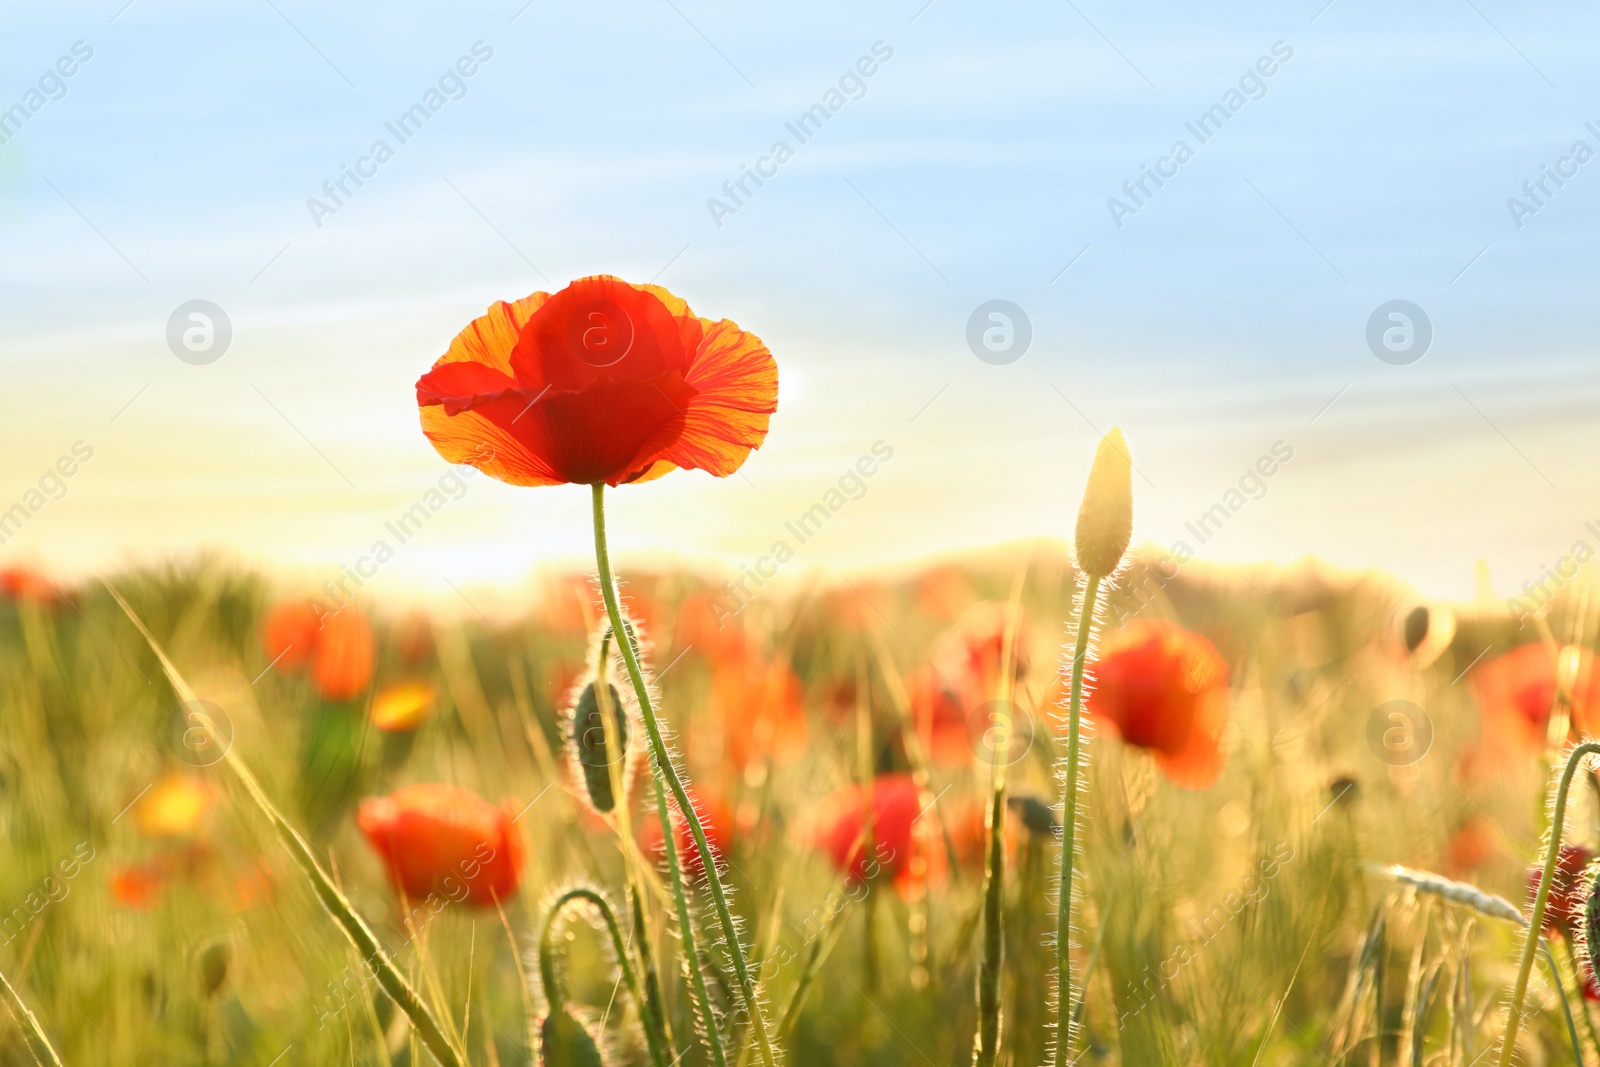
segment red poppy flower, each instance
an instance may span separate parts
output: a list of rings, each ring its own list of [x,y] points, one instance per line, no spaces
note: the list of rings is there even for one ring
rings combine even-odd
[[[1102,639],[1094,669],[1094,686],[1086,706],[1097,723],[1111,727],[1126,743],[1147,749],[1173,784],[1189,789],[1204,789],[1216,782],[1225,761],[1220,742],[1227,718],[1228,669],[1226,663],[1208,639],[1164,620],[1134,619]]]
[[[728,320],[713,321],[695,316],[684,301],[664,289],[600,275],[579,279],[554,295],[538,292],[514,303],[498,302],[455,337],[448,352],[416,384],[423,431],[445,460],[471,465],[509,484],[535,486],[572,483],[617,485],[656,478],[677,467],[701,469],[719,477],[730,475],[763,440],[777,403],[777,368],[764,343]]]
[[[734,814],[718,795],[690,789],[689,794],[698,815],[708,842],[715,856],[721,857],[727,854],[731,844],[734,825]],[[686,821],[678,817],[674,810],[675,844],[680,868],[692,879],[697,879],[704,874],[704,865],[692,832]],[[646,818],[641,828],[644,851],[653,856],[660,857],[664,855],[663,840],[659,819],[652,815]]]
[[[1590,849],[1575,845],[1562,845],[1552,875],[1551,886],[1544,918],[1544,931],[1548,935],[1559,933],[1570,941],[1574,940],[1583,925],[1587,888],[1584,875],[1589,865],[1596,857]],[[1531,910],[1537,894],[1543,864],[1529,869],[1528,882],[1527,906]]]
[[[1560,650],[1538,642],[1524,645],[1479,667],[1474,673],[1474,684],[1482,709],[1484,740],[1489,750],[1503,755],[1510,751],[1542,751],[1547,744],[1550,715],[1560,695],[1570,708],[1572,730],[1580,735],[1591,733],[1600,725],[1600,679],[1593,654],[1572,645]]]
[[[936,762],[942,764],[963,764],[972,762],[975,754],[968,735],[968,710],[963,700],[941,675],[924,665],[913,671],[907,679],[907,695],[917,733],[925,752]]]
[[[356,820],[365,837],[386,863],[393,881],[413,900],[422,900],[434,894],[483,906],[508,899],[516,892],[523,852],[509,813],[461,787],[439,783],[406,786],[387,797],[367,799],[360,806]]]
[[[898,773],[876,777],[870,792],[860,787],[850,787],[835,793],[828,803],[836,812],[825,821],[816,842],[837,868],[858,883],[880,873],[887,874],[896,888],[906,889],[925,868],[928,854],[916,825],[922,812],[920,792],[910,774]]]

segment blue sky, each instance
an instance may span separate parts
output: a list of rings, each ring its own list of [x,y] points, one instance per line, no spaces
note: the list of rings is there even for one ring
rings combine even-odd
[[[1139,537],[1170,546],[1280,440],[1295,454],[1200,552],[1227,561],[1320,555],[1349,566],[1382,565],[1439,594],[1466,595],[1479,556],[1508,594],[1600,522],[1592,289],[1600,160],[1562,163],[1577,140],[1600,152],[1595,63],[1600,12],[1571,3],[1528,10],[1490,0],[1207,5],[873,3],[767,6],[686,0],[343,8],[288,0],[213,5],[115,1],[7,7],[0,42],[0,106],[18,104],[80,42],[94,53],[0,150],[1,510],[81,439],[96,453],[0,552],[78,571],[210,545],[313,570],[353,558],[446,471],[416,429],[411,383],[484,305],[601,271],[668,285],[703,315],[732,318],[770,343],[784,382],[768,445],[732,480],[687,474],[619,493],[613,523],[620,546],[751,561],[877,440],[895,455],[795,567],[868,565],[1038,534],[1066,537],[1097,430],[1123,424],[1136,455]],[[518,490],[479,481],[441,513],[384,577],[399,587],[505,578],[585,551],[583,490]],[[991,298],[1015,302],[1032,322],[1030,349],[1008,365],[985,364],[967,347],[968,316]],[[175,358],[165,335],[174,308],[199,298],[223,308],[234,336],[220,360],[198,367]],[[1397,298],[1422,307],[1434,337],[1420,361],[1391,366],[1367,347],[1367,319]],[[785,130],[878,45],[893,52],[804,145]],[[404,145],[385,130],[476,47],[492,53]],[[719,227],[706,203],[782,138],[795,153]],[[383,137],[395,155],[318,225],[306,203]],[[1195,153],[1119,227],[1106,204],[1182,138]],[[1186,128],[1276,49],[1284,58],[1204,145]],[[1517,225],[1506,202],[1558,163],[1572,174]]]

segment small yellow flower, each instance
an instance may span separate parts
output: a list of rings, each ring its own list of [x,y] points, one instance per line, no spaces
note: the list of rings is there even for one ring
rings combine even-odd
[[[435,689],[430,683],[413,681],[387,685],[380,689],[373,700],[369,716],[373,725],[385,731],[404,732],[415,730],[432,712],[436,699]]]
[[[134,812],[135,824],[140,833],[149,838],[174,838],[187,836],[194,832],[213,802],[214,792],[211,786],[199,778],[182,774],[169,774],[155,783],[136,804]]]

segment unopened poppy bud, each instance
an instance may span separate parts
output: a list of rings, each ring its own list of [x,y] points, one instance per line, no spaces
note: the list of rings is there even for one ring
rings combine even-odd
[[[612,812],[616,803],[610,770],[612,764],[626,751],[628,740],[627,720],[618,688],[608,681],[603,684],[614,727],[616,747],[614,751],[608,742],[606,724],[594,680],[585,685],[574,707],[571,724],[571,748],[591,804],[597,812]]]
[[[563,1007],[554,1009],[540,1024],[540,1064],[544,1067],[603,1067],[603,1060],[594,1037],[569,1011]]]
[[[1106,578],[1117,569],[1131,539],[1132,519],[1131,459],[1120,428],[1113,428],[1100,442],[1093,462],[1077,520],[1075,535],[1075,547],[1078,566],[1090,577]]]
[[[1406,617],[1403,624],[1403,635],[1405,646],[1408,652],[1415,652],[1427,637],[1430,623],[1430,613],[1428,607],[1419,605],[1412,610]]]

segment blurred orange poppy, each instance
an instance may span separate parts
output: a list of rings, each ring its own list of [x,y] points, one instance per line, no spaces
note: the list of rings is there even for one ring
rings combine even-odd
[[[719,858],[726,855],[731,845],[734,826],[734,814],[717,794],[691,789],[688,794],[699,816],[705,835],[714,855]],[[674,838],[680,869],[693,880],[704,875],[704,866],[692,832],[685,820],[673,811]],[[653,856],[660,857],[664,855],[663,836],[659,820],[653,817],[644,821],[641,829],[644,851]]]
[[[786,661],[750,652],[740,658],[726,660],[714,667],[709,708],[720,724],[719,734],[732,765],[742,769],[762,759],[777,759],[786,762],[799,758],[808,738],[808,724],[804,706],[802,685]]]
[[[365,690],[372,676],[374,660],[373,636],[368,619],[352,606],[347,605],[337,612],[323,617],[321,635],[314,652],[311,670],[312,683],[324,697],[330,700],[350,700]]]
[[[1148,750],[1169,779],[1178,787],[1205,789],[1216,781],[1226,760],[1220,744],[1227,718],[1228,666],[1209,640],[1173,623],[1154,619],[1134,619],[1102,638],[1093,671],[1094,683],[1086,708],[1095,721],[1111,728],[1125,742]]]
[[[684,301],[662,288],[600,275],[578,279],[554,295],[538,292],[514,303],[498,302],[455,337],[448,352],[416,384],[423,432],[447,461],[471,465],[509,484],[532,486],[572,483],[616,485],[653,479],[677,467],[701,469],[717,476],[731,475],[763,440],[777,403],[777,367],[764,343],[726,319],[715,322],[695,316]]]
[[[262,628],[263,649],[279,672],[285,674],[296,674],[309,663],[312,682],[323,698],[335,701],[349,700],[361,694],[371,680],[374,662],[374,642],[370,623],[358,609],[348,604],[331,613],[320,612],[311,601],[288,601],[269,611]]]
[[[1485,754],[1505,755],[1510,751],[1542,751],[1548,742],[1550,716],[1559,696],[1570,709],[1572,731],[1583,736],[1600,726],[1600,682],[1594,657],[1588,650],[1570,646],[1559,650],[1537,641],[1519,647],[1482,665],[1474,672],[1473,683],[1481,705]]]
[[[359,828],[387,866],[392,879],[411,899],[422,900],[433,894],[482,906],[506,900],[516,892],[523,852],[509,813],[462,787],[441,783],[426,783],[403,787],[387,797],[363,800],[356,817]]]
[[[308,663],[315,648],[321,625],[321,614],[306,600],[292,600],[280,603],[269,610],[262,624],[262,643],[264,653],[281,673],[292,674],[303,668]]]
[[[834,811],[825,820],[815,842],[837,868],[858,884],[885,873],[898,890],[907,888],[927,864],[915,862],[930,857],[916,826],[922,811],[920,793],[911,774],[895,773],[876,777],[870,790],[855,785],[835,792],[825,803]]]
[[[983,712],[984,706],[994,700],[1000,685],[1007,611],[1001,604],[985,603],[967,612],[958,624],[946,631],[934,645],[930,663],[914,671],[907,679],[907,693],[914,721],[925,749],[937,763],[970,763],[975,757],[982,732],[987,729],[991,718]],[[1021,678],[1027,671],[1027,656],[1020,626],[1013,655],[1013,678]]]

